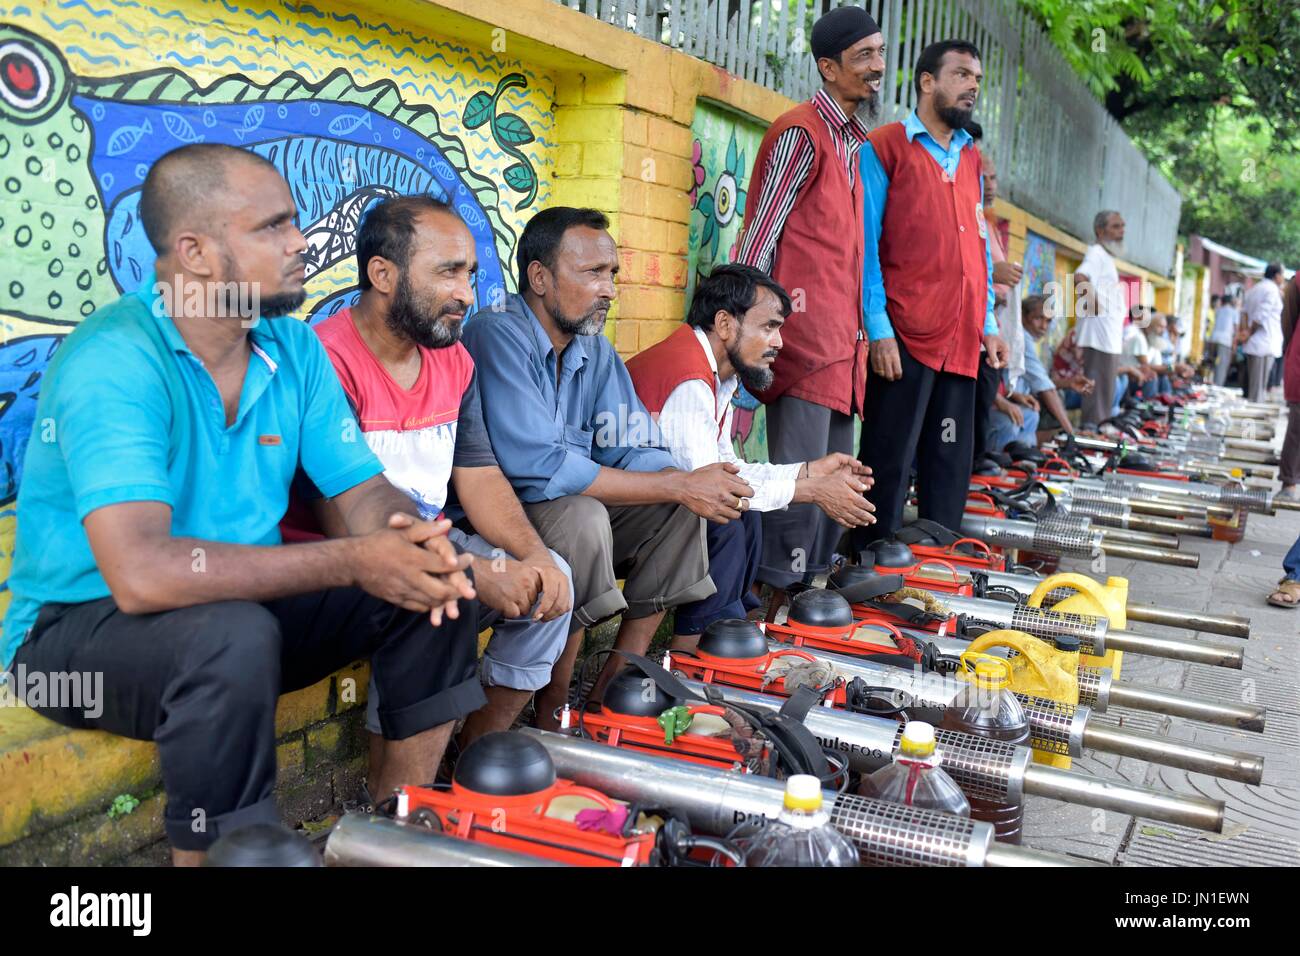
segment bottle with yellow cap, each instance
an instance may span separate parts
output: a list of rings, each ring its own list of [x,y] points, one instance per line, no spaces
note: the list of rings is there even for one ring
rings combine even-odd
[[[961,657],[962,668],[957,675],[966,682],[963,689],[945,711],[941,724],[942,728],[1022,746],[1029,746],[1030,729],[1028,720],[1018,700],[1010,690],[1010,666],[1006,660],[988,655],[968,652]],[[995,840],[1018,845],[1022,840],[1023,819],[1023,799],[1012,804],[973,798],[970,802],[971,818],[994,824]]]
[[[859,790],[861,795],[901,804],[963,816],[970,816],[970,805],[959,787],[941,767],[942,759],[936,748],[935,732],[932,725],[919,721],[908,721],[904,727],[898,752],[891,763],[863,778]]]
[[[747,866],[778,867],[784,866],[855,867],[859,865],[859,852],[848,839],[831,825],[829,815],[823,806],[822,783],[817,777],[809,775],[793,775],[786,780],[783,810],[776,820],[770,821],[743,843]]]

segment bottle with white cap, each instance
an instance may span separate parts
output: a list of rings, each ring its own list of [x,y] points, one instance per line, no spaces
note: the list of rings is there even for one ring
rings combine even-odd
[[[942,768],[942,756],[936,749],[935,732],[932,725],[919,721],[908,721],[904,728],[898,752],[890,764],[863,778],[859,789],[861,795],[896,803],[970,817],[970,805],[960,788]]]
[[[782,812],[776,820],[769,821],[750,838],[743,841],[747,866],[777,867],[782,866],[855,867],[859,865],[859,853],[850,841],[831,825],[829,815],[823,806],[822,784],[817,777],[810,775],[793,775],[787,779]]]

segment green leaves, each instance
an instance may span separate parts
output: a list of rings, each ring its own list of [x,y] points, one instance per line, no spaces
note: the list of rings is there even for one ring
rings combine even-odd
[[[464,112],[462,119],[463,125],[468,129],[476,129],[491,119],[495,105],[495,98],[483,90],[474,94],[471,98]]]
[[[536,182],[536,178],[532,169],[524,163],[517,163],[505,169],[503,175],[508,186],[515,191],[523,193],[532,189]]]
[[[505,113],[498,116],[495,120],[493,129],[497,139],[502,145],[519,146],[533,141],[535,137],[525,121],[517,115],[512,113]]]

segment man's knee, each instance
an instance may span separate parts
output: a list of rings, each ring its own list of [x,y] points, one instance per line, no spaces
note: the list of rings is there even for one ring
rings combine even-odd
[[[608,510],[598,499],[584,495],[571,495],[550,502],[547,511],[546,529],[541,535],[552,552],[561,555],[568,563],[595,550],[611,552],[613,539]]]
[[[272,702],[278,694],[281,644],[280,624],[274,614],[256,602],[231,600],[192,607],[183,621],[178,621],[177,633],[183,642],[182,655],[178,662],[180,671],[202,672],[208,680],[221,682],[227,692],[238,696],[242,702],[270,693]]]

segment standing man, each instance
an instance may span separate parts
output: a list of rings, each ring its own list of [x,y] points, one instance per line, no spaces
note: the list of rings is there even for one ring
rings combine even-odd
[[[964,127],[975,107],[982,73],[978,48],[965,41],[947,39],[923,50],[913,73],[919,105],[906,119],[873,130],[861,155],[865,218],[865,248],[862,309],[871,343],[871,379],[864,410],[859,458],[874,471],[877,523],[854,533],[856,551],[895,532],[901,524],[911,467],[915,458],[920,516],[954,529],[960,524],[970,478],[974,435],[975,382],[982,343],[992,369],[1004,368],[1008,354],[993,313],[992,265],[983,206],[980,157]]]
[[[844,6],[828,13],[815,23],[810,44],[824,85],[811,99],[782,115],[768,128],[755,158],[737,261],[767,271],[792,297],[793,309],[782,332],[784,345],[774,365],[772,384],[756,396],[765,403],[769,460],[774,463],[793,463],[819,459],[833,453],[853,454],[853,414],[861,408],[868,350],[859,319],[862,260],[861,190],[856,154],[867,137],[867,126],[855,115],[864,104],[874,113],[884,68],[883,37],[873,18],[858,6]],[[771,513],[764,523],[759,579],[780,589],[826,572],[842,528],[809,502]]]
[[[1282,264],[1274,262],[1267,265],[1263,280],[1252,286],[1245,296],[1242,307],[1242,321],[1243,335],[1248,334],[1243,350],[1247,356],[1248,400],[1261,403],[1266,397],[1270,372],[1274,364],[1282,355],[1283,330],[1282,323],[1283,302],[1281,288],[1285,281]]]
[[[776,514],[793,503],[813,503],[840,526],[850,528],[871,523],[873,506],[862,496],[873,483],[868,470],[850,454],[832,453],[814,461],[782,464],[743,461],[736,456],[732,441],[732,398],[741,382],[752,392],[762,392],[772,380],[772,367],[783,345],[781,330],[792,308],[788,294],[764,272],[742,264],[719,265],[697,288],[685,323],[666,339],[628,361],[628,369],[640,398],[657,421],[662,442],[679,468],[688,471],[719,462],[731,462],[739,468],[739,476],[755,490],[742,519],[724,524],[710,523],[707,532],[710,574],[719,586],[718,594],[677,609],[674,648],[692,649],[705,628],[718,619],[745,617],[752,599],[749,592],[757,574],[761,548],[762,513]],[[723,591],[722,581],[731,581],[731,590]],[[734,565],[744,569],[740,574],[728,571]]]
[[[1095,431],[1099,423],[1112,415],[1121,354],[1124,350],[1124,321],[1127,310],[1124,292],[1115,262],[1123,251],[1125,223],[1119,212],[1104,209],[1094,217],[1094,233],[1097,241],[1088,247],[1074,278],[1076,289],[1077,342],[1083,352],[1084,374],[1096,383],[1093,392],[1083,400],[1080,428],[1083,432]]]
[[[356,237],[360,300],[315,326],[358,420],[365,441],[383,463],[387,479],[410,496],[426,519],[440,518],[444,510],[465,515],[476,533],[471,536],[453,527],[450,538],[471,557],[480,607],[478,628],[494,628],[479,668],[488,703],[468,717],[458,741],[462,748],[485,733],[508,730],[531,695],[545,686],[568,638],[572,595],[566,563],[543,545],[497,463],[484,426],[475,366],[460,340],[465,316],[473,301],[473,279],[478,267],[474,238],[453,208],[427,195],[390,197],[368,209]],[[380,693],[373,683],[368,696],[367,728],[371,734],[371,780],[382,779],[382,768],[373,764],[380,740]],[[330,533],[339,528],[337,508],[325,498],[314,502],[319,529]]]
[[[644,653],[667,609],[703,599],[733,584],[711,579],[702,517],[722,523],[741,518],[755,492],[726,461],[687,472],[678,470],[669,454],[653,446],[653,423],[636,394],[626,368],[602,330],[615,293],[619,259],[606,216],[596,210],[560,206],[541,211],[526,224],[516,250],[520,294],[507,295],[503,304],[480,310],[467,322],[464,341],[480,375],[483,411],[493,451],[544,542],[571,565],[575,592],[572,633],[548,685],[537,695],[537,726],[557,730],[554,712],[564,704],[585,627],[622,613],[615,649]],[[596,689],[618,669],[611,658]]]
[[[1212,381],[1217,386],[1223,386],[1232,361],[1239,313],[1235,299],[1228,295],[1211,297],[1214,308],[1214,327],[1206,343],[1210,346],[1212,365]]]

